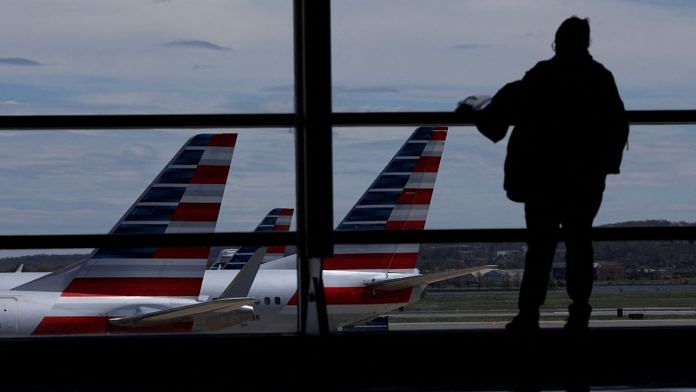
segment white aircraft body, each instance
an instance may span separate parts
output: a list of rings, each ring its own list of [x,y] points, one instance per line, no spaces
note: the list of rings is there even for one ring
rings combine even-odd
[[[206,271],[209,248],[157,248],[97,249],[85,260],[51,273],[6,273],[0,279],[0,335],[7,336],[164,332],[295,332],[297,323],[297,275],[295,255],[284,257],[278,247],[242,247],[231,260],[218,262]],[[191,138],[115,226],[110,234],[137,233],[214,232],[237,134],[202,134]],[[324,259],[323,276],[330,328],[334,330],[370,319],[418,300],[427,284],[486,270],[488,266],[422,275],[416,267],[419,244],[381,244],[377,245],[336,245],[334,257]],[[419,127],[410,137],[340,224],[336,230],[380,230],[423,229],[446,137],[446,127]],[[256,230],[288,230],[292,209],[274,209]]]

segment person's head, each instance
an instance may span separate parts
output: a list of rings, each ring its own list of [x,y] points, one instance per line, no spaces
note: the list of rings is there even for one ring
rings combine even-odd
[[[587,53],[590,45],[590,28],[588,18],[581,19],[576,16],[572,16],[562,22],[555,34],[554,49],[558,55],[579,55]]]

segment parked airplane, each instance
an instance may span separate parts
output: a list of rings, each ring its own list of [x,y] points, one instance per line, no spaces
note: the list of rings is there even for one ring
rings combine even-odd
[[[295,255],[264,262],[268,248],[257,248],[240,269],[205,270],[209,248],[157,248],[98,249],[86,260],[28,282],[0,282],[0,335],[42,335],[121,332],[241,331],[248,332],[293,332],[296,328],[297,300],[297,276]],[[185,145],[118,223],[111,233],[213,232],[236,139],[236,134],[196,135]],[[323,274],[330,326],[333,330],[368,319],[416,301],[429,283],[484,271],[485,267],[421,275],[415,267],[419,246],[407,244],[336,245],[335,256],[325,259]],[[419,127],[409,138],[341,223],[336,230],[392,230],[424,228],[446,135],[446,127]]]
[[[262,246],[258,245],[253,245],[249,246],[244,246],[238,249],[223,249],[218,256],[211,268],[212,270],[231,269],[241,269],[252,256]],[[294,209],[288,208],[275,208],[269,212],[259,224],[254,231],[256,232],[273,231],[287,231],[289,230]],[[268,247],[265,252],[262,262],[268,262],[285,256],[286,245]]]
[[[419,244],[380,244],[376,245],[336,245],[334,256],[323,260],[323,276],[330,328],[334,330],[370,319],[418,300],[428,284],[447,279],[488,270],[491,266],[421,275],[416,267]],[[421,127],[416,129],[339,225],[337,230],[383,230],[424,229],[447,132],[447,127]],[[257,298],[259,302],[254,306],[255,314],[253,319],[222,329],[228,331],[294,332],[296,328],[297,298],[296,255],[283,258],[256,266],[247,265],[241,270],[256,268],[256,278],[248,291],[236,294]],[[221,270],[214,274],[206,274],[201,294],[209,298],[216,298],[236,275],[236,271]]]
[[[237,248],[225,248],[219,249],[219,253],[215,255],[215,260],[210,268],[211,270],[228,269],[241,269],[251,257],[262,246],[256,245]],[[275,208],[268,213],[258,225],[254,231],[258,232],[269,231],[288,231],[294,211],[292,208]],[[49,272],[24,272],[24,264],[21,264],[15,271],[10,273],[4,272],[0,273],[0,292],[4,290],[10,290],[21,285],[32,281],[49,274]],[[262,249],[264,253],[263,258],[263,262],[268,262],[285,256],[286,245],[279,245]]]
[[[221,310],[231,309],[231,313],[252,314],[251,299],[225,300],[202,304],[198,299],[209,255],[209,247],[145,247],[133,248],[97,249],[85,260],[36,279],[0,292],[0,335],[31,335],[108,332],[119,329],[109,322],[115,319],[125,319],[155,312],[158,318],[150,330],[177,331],[191,328],[179,322],[183,317],[203,322],[216,318]],[[216,224],[237,136],[236,134],[203,134],[191,137],[109,233],[116,235],[123,233],[148,233],[213,232]],[[21,279],[21,272],[1,281]]]

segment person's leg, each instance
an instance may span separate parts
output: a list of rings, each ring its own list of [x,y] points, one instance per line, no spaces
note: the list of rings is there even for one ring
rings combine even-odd
[[[519,313],[514,322],[538,325],[539,315],[539,309],[545,301],[549,278],[557,243],[553,232],[560,226],[554,212],[555,208],[546,201],[530,201],[525,204],[525,216],[528,233],[528,249],[526,254],[525,267],[518,301]]]
[[[593,284],[593,270],[594,256],[591,235],[592,224],[601,204],[604,183],[603,178],[589,183],[582,193],[571,198],[567,207],[564,212],[562,225],[566,239],[566,274],[567,292],[572,302],[569,308],[568,327],[587,328],[590,315],[592,309],[589,303]]]

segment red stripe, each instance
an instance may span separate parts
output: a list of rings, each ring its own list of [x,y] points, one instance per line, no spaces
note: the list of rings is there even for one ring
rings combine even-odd
[[[417,259],[418,253],[373,253],[369,254],[335,254],[331,257],[325,258],[323,262],[323,270],[329,270],[379,269],[410,269],[415,268]]]
[[[165,326],[132,328],[115,326],[111,326],[108,322],[108,317],[96,316],[45,316],[32,334],[35,335],[78,334],[97,333],[136,333],[153,332],[157,333],[168,332],[190,332],[193,326],[193,322],[184,322]]]
[[[290,227],[290,225],[274,225],[272,230],[275,231],[288,231]]]
[[[198,165],[195,170],[193,176],[190,181],[190,184],[226,184],[229,170],[229,166],[218,166],[202,165]]]
[[[65,297],[94,296],[199,296],[203,278],[157,278],[130,277],[126,278],[75,278],[61,295]]]
[[[214,134],[210,141],[209,140],[208,146],[223,147],[234,147],[236,143],[237,134],[233,133],[228,133],[224,134]]]
[[[431,135],[430,141],[431,140],[446,140],[447,132],[446,130],[437,130],[437,128],[435,129]]]
[[[425,220],[421,221],[393,221],[389,220],[385,226],[385,230],[423,230],[425,226]]]
[[[294,211],[294,209],[282,208],[279,215],[284,216],[292,216]]]
[[[411,288],[395,291],[376,291],[368,287],[327,287],[324,289],[327,305],[358,305],[379,304],[402,303],[408,303],[411,296]],[[298,297],[298,293],[296,292],[287,304],[289,305],[297,305]]]
[[[413,204],[430,204],[433,192],[433,189],[423,188],[425,189],[416,189],[406,188],[402,190],[402,191],[396,203],[400,205]]]
[[[412,172],[428,172],[430,173],[438,171],[441,157],[435,156],[421,156],[418,162],[414,168]]]
[[[179,203],[170,221],[206,222],[217,221],[220,208],[220,203],[189,203],[184,202]]]
[[[446,131],[448,130],[448,126],[437,126],[433,128],[435,129],[433,130],[438,131]]]
[[[284,254],[285,250],[285,246],[271,246],[267,248],[267,253],[275,253]]]
[[[108,327],[108,318],[96,316],[85,316],[81,317],[44,317],[33,333],[33,335],[71,334],[90,333],[105,333]]]
[[[207,259],[209,255],[210,249],[209,247],[164,247],[160,248],[157,248],[152,258],[157,258],[162,259],[166,258],[171,259]]]

